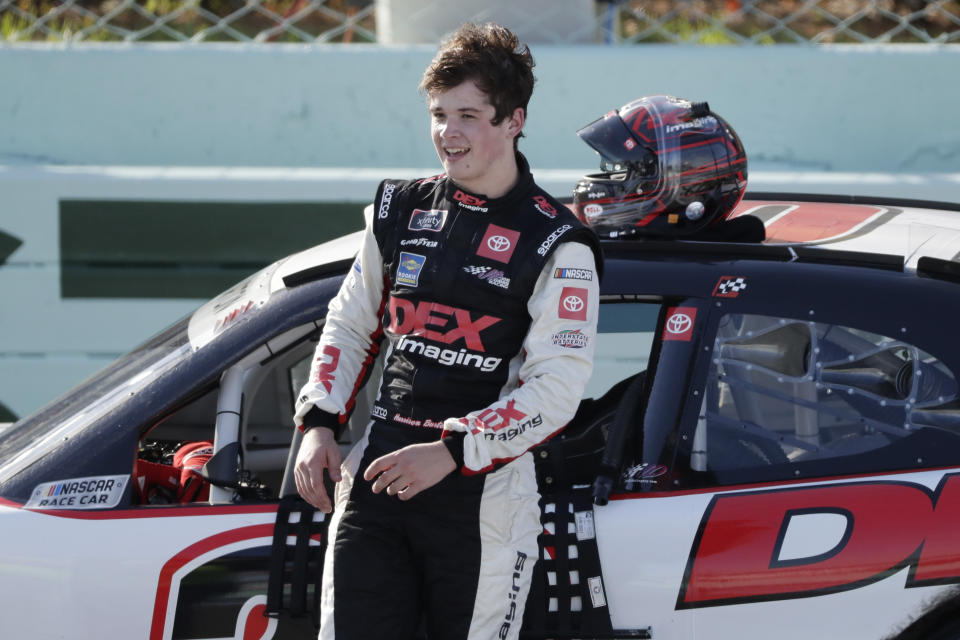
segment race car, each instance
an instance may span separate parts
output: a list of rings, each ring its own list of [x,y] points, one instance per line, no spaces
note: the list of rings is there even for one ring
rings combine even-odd
[[[960,341],[955,336],[960,307],[960,206],[940,203],[750,193],[734,212],[763,220],[767,239],[761,243],[648,239],[606,240],[596,365],[579,410],[560,436],[533,450],[542,497],[541,555],[522,622],[504,611],[504,625],[521,624],[524,638],[829,638],[862,639],[960,638]],[[306,378],[330,298],[353,272],[359,232],[278,261],[220,295],[45,408],[0,433],[0,636],[38,639],[75,638],[168,640],[314,638],[325,517],[297,497],[291,470],[300,438],[291,421],[294,397]],[[344,450],[364,431],[372,403],[370,384],[342,436]]]

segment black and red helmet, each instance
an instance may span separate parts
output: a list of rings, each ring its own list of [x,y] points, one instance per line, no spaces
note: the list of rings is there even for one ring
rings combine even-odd
[[[574,189],[574,210],[580,219],[601,234],[613,236],[639,234],[661,236],[689,236],[727,219],[743,196],[747,181],[747,158],[742,144],[732,126],[710,110],[707,102],[692,102],[667,95],[656,95],[636,99],[579,130],[578,135],[600,155],[602,173],[585,175]]]

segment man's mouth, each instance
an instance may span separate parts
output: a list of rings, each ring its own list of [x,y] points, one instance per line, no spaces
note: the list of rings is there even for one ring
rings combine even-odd
[[[444,150],[445,154],[450,158],[455,159],[461,157],[465,155],[470,151],[469,147],[445,147]]]

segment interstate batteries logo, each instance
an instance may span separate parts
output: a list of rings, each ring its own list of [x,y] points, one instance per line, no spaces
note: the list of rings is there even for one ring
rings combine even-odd
[[[557,333],[552,336],[552,344],[565,348],[571,348],[578,349],[583,348],[587,345],[588,337],[579,329],[574,330],[564,330]]]
[[[24,508],[55,509],[91,509],[112,508],[119,504],[129,477],[125,475],[113,475],[70,479],[40,484],[34,490]]]

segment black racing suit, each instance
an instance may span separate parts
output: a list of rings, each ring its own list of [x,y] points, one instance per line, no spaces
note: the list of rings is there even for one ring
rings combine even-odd
[[[431,638],[517,638],[537,548],[540,527],[537,489],[530,449],[556,434],[574,414],[592,368],[599,290],[599,251],[596,239],[568,210],[535,185],[524,158],[518,154],[519,181],[511,191],[497,200],[465,192],[444,175],[417,181],[383,181],[378,190],[360,253],[330,308],[308,382],[299,395],[295,423],[339,429],[352,412],[355,397],[387,337],[383,376],[366,435],[344,462],[329,534],[321,607],[321,638],[410,638],[424,611]],[[406,445],[443,439],[461,470],[407,501],[372,492],[361,474],[372,460]]]

